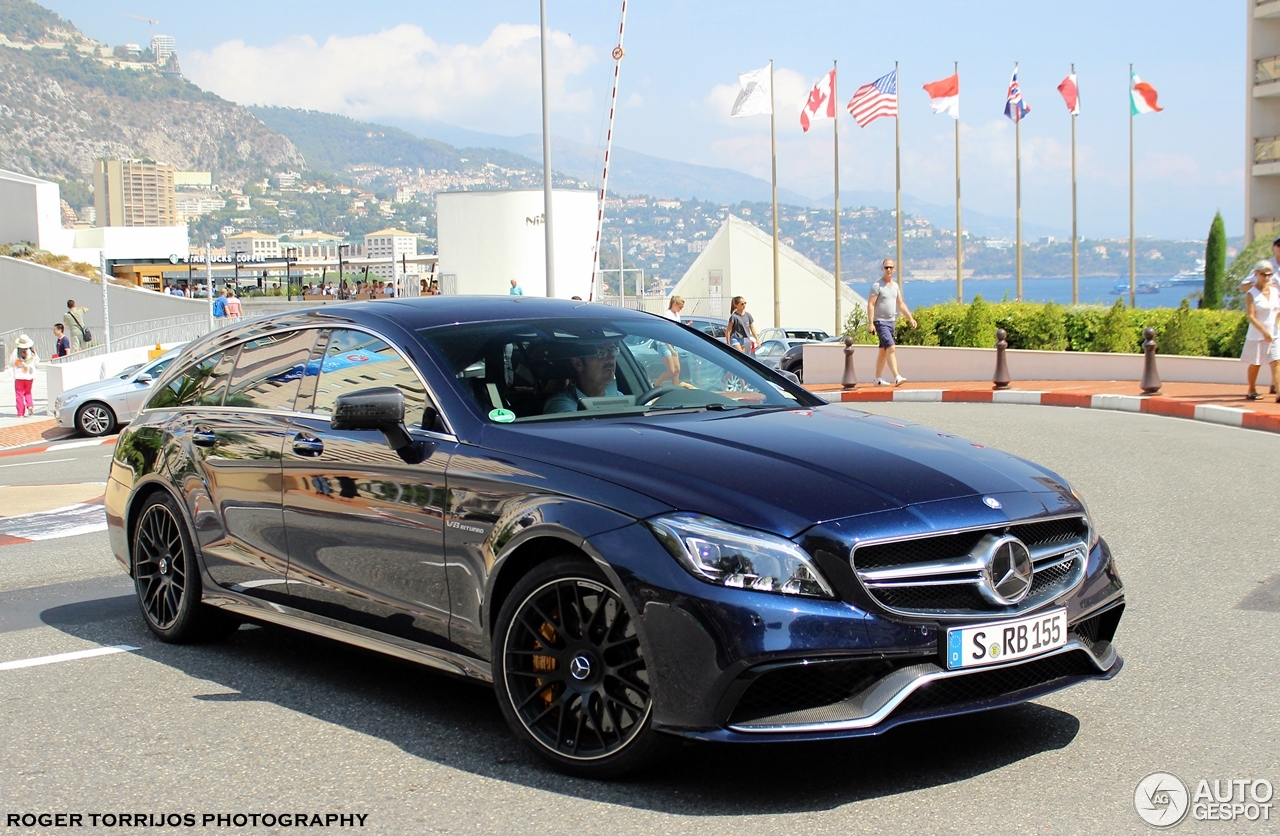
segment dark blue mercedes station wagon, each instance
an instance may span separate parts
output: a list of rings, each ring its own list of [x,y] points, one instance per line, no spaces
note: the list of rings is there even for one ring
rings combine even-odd
[[[112,549],[133,579],[146,625],[165,642],[217,637],[246,620],[285,625],[492,684],[515,735],[557,768],[605,778],[645,765],[676,737],[716,741],[799,741],[871,735],[906,722],[1012,705],[1087,679],[1110,679],[1123,664],[1111,643],[1124,607],[1122,581],[1083,501],[1059,475],[1030,462],[944,433],[827,403],[724,343],[661,317],[585,303],[524,297],[437,297],[358,303],[253,320],[190,344],[155,383],[141,413],[118,439],[105,495]]]

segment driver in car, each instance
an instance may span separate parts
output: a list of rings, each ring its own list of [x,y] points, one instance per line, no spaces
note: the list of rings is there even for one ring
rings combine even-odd
[[[579,411],[582,407],[581,399],[606,396],[620,396],[615,376],[620,345],[615,341],[590,342],[570,347],[573,354],[568,359],[576,380],[573,386],[550,397],[544,406],[543,413],[548,414]]]

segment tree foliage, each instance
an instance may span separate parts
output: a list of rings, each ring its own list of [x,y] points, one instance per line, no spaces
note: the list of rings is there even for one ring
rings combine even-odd
[[[1226,236],[1224,223],[1220,212],[1215,214],[1207,239],[1205,253],[1204,288],[1202,298],[1202,307],[1214,309],[1222,307],[1223,291],[1223,277],[1226,267]]]

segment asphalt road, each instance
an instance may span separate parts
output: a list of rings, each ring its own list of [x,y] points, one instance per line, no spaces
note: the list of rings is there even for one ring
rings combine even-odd
[[[875,409],[1040,461],[1070,479],[1090,502],[1097,524],[1116,554],[1130,599],[1116,642],[1127,664],[1112,682],[1088,683],[1012,709],[901,727],[877,739],[787,747],[688,745],[657,773],[628,783],[590,783],[550,773],[509,736],[490,692],[419,668],[273,628],[244,628],[226,642],[181,648],[151,639],[101,532],[0,547],[0,663],[122,644],[137,650],[0,672],[0,825],[10,813],[366,813],[363,833],[836,834],[1145,833],[1132,804],[1137,782],[1152,771],[1170,771],[1186,781],[1264,778],[1280,786],[1280,562],[1275,557],[1275,498],[1280,436],[1155,416],[1007,405],[877,404]],[[0,464],[74,457],[69,462],[0,469],[0,485],[45,484],[56,467],[67,482],[87,480],[110,447],[5,459]],[[1272,823],[1183,821],[1179,833],[1266,833],[1278,828]],[[102,832],[194,832],[198,829],[116,827]],[[210,828],[214,833],[270,832],[251,827]],[[60,571],[42,580],[37,568],[56,561]]]

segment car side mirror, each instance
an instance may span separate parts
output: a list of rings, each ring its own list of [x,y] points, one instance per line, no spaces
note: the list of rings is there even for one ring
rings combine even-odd
[[[331,421],[333,430],[377,430],[382,432],[392,450],[398,451],[410,445],[412,440],[404,423],[405,406],[403,393],[393,387],[379,387],[341,395],[337,399]]]
[[[144,373],[139,375],[135,378],[135,382],[140,384],[149,385],[154,379],[152,375],[148,373]]]
[[[783,377],[787,379],[793,384],[800,385],[800,381],[797,375],[789,371],[777,369],[776,372]]]

